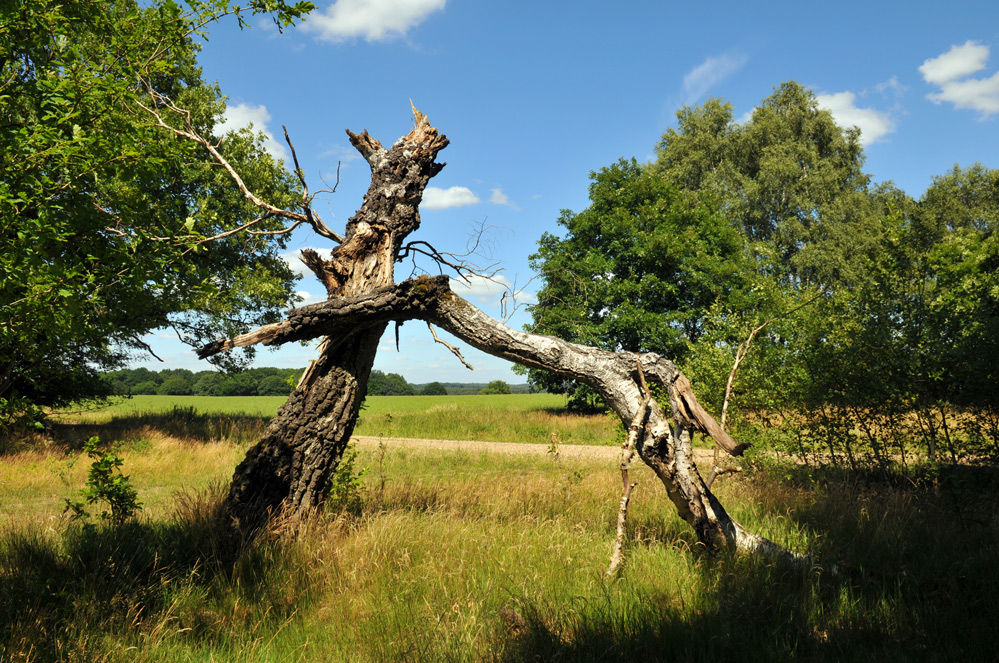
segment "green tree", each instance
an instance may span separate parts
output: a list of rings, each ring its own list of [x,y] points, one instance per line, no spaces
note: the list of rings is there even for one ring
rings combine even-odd
[[[146,381],[136,385],[131,388],[131,395],[153,395],[158,394],[159,386],[155,381]]]
[[[285,379],[277,375],[272,375],[262,379],[257,387],[257,394],[265,396],[274,395],[289,395],[294,387]]]
[[[201,373],[193,385],[192,388],[194,394],[202,396],[221,396],[221,385],[225,380],[225,376],[217,372],[210,371]]]
[[[862,170],[864,159],[858,128],[839,128],[828,111],[820,109],[814,94],[796,82],[786,82],[754,109],[750,120],[741,126],[733,122],[731,105],[714,99],[697,108],[685,107],[678,112],[678,127],[667,130],[659,145],[654,170],[667,181],[687,191],[719,200],[722,213],[741,230],[757,257],[760,271],[808,278],[817,267],[817,259],[803,250],[826,237],[828,226],[850,224],[854,231],[863,214],[869,178]]]
[[[400,374],[392,373],[387,374],[378,370],[372,370],[368,383],[368,394],[377,396],[408,395],[416,395],[416,390]]]
[[[479,391],[479,395],[504,395],[512,393],[510,386],[505,381],[499,380],[491,381],[486,387],[485,387]]]
[[[447,395],[448,391],[442,383],[434,381],[425,385],[420,392],[421,395]]]
[[[682,192],[650,168],[631,161],[622,160],[591,175],[590,206],[581,212],[563,211],[559,223],[567,232],[561,237],[546,233],[530,261],[542,281],[537,304],[531,308],[535,331],[610,350],[652,351],[682,360],[687,357],[690,345],[701,336],[709,309],[720,300],[742,302],[753,271],[740,233],[713,205],[709,196],[700,197]],[[592,393],[584,387],[537,371],[531,373],[531,382],[555,392],[575,392],[571,405],[583,408]]]
[[[176,376],[166,379],[160,386],[156,393],[160,395],[192,395],[192,388],[189,382],[182,377]]]
[[[140,337],[157,327],[174,326],[186,341],[196,344],[273,319],[290,298],[293,274],[279,257],[286,236],[228,232],[253,222],[253,231],[276,231],[280,221],[254,207],[201,142],[177,139],[174,128],[220,140],[214,127],[225,106],[217,88],[204,82],[196,63],[197,41],[216,16],[268,11],[284,26],[310,9],[309,3],[253,2],[243,10],[221,2],[182,6],[167,0],[150,4],[124,0],[54,3],[43,0],[5,2],[0,10],[0,280],[0,400],[26,399],[39,405],[59,405],[75,399],[108,393],[98,373],[121,366],[133,353],[147,350]],[[248,130],[226,136],[218,153],[241,172],[245,185],[285,208],[296,203],[296,182]]]

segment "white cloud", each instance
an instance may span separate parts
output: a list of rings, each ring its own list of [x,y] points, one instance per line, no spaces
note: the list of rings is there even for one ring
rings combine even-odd
[[[831,94],[817,94],[816,99],[819,106],[829,111],[838,125],[844,128],[857,127],[861,130],[860,140],[862,145],[867,145],[876,141],[883,136],[895,130],[895,122],[889,114],[869,108],[861,108],[856,105],[856,95],[852,92],[847,91]]]
[[[979,71],[984,67],[989,55],[989,48],[976,42],[968,41],[960,46],[955,45],[947,52],[935,58],[925,60],[919,68],[925,81],[935,84],[943,84]]]
[[[300,277],[313,276],[312,272],[301,260],[299,251],[286,252],[280,256],[289,266],[292,271]],[[314,249],[323,259],[328,260],[331,255],[331,249],[327,248]]]
[[[272,119],[265,105],[254,106],[244,103],[234,105],[228,105],[222,116],[222,120],[216,127],[216,131],[220,134],[224,134],[230,131],[237,131],[243,128],[251,128],[256,132],[260,132],[264,134],[263,148],[277,159],[288,160],[289,156],[285,146],[277,141],[269,130],[267,124]]]
[[[450,282],[451,288],[460,296],[482,306],[499,305],[506,292],[506,305],[511,306],[510,300],[514,286],[505,276],[499,274],[489,278],[478,276],[471,276],[468,282],[461,279],[452,278]],[[517,303],[522,304],[535,302],[535,294],[521,291],[516,294]]]
[[[333,146],[321,152],[316,158],[323,159],[331,157],[335,158],[340,162],[349,162],[360,159],[361,155],[352,147],[348,147],[341,145],[333,145]]]
[[[299,306],[303,306],[327,300],[325,296],[315,294],[302,290],[300,291],[296,291],[295,295],[301,299],[294,305]]]
[[[447,0],[338,0],[326,10],[311,14],[303,24],[303,30],[317,34],[319,39],[332,42],[340,42],[363,36],[369,42],[387,40],[404,35],[408,30],[417,26],[429,15],[444,8]]]
[[[747,55],[735,53],[725,53],[718,56],[709,57],[702,63],[685,75],[683,81],[683,96],[685,104],[692,105],[714,86],[740,69],[748,62]]]
[[[892,76],[889,80],[878,84],[875,86],[875,90],[880,93],[892,92],[896,98],[901,98],[908,88],[900,83],[897,76]]]
[[[520,211],[520,207],[513,203],[506,194],[505,195],[500,187],[490,189],[491,191],[490,202],[494,204],[507,206],[517,211]]]
[[[452,186],[447,189],[443,189],[436,187],[425,187],[421,208],[432,210],[440,210],[455,207],[471,205],[480,202],[479,198],[468,188],[460,186]]]
[[[987,78],[970,78],[969,76],[984,69],[989,56],[989,48],[971,40],[960,46],[952,46],[950,50],[940,56],[926,60],[919,68],[924,80],[939,87],[939,92],[929,94],[927,98],[936,103],[948,102],[954,104],[955,108],[977,110],[985,117],[999,112],[999,72]]]

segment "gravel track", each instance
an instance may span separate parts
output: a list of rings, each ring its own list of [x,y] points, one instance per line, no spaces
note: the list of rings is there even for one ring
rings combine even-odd
[[[519,443],[452,440],[366,436],[353,436],[352,440],[361,448],[376,448],[380,441],[391,447],[404,447],[412,449],[428,450],[490,452],[510,454],[543,455],[548,453],[549,445],[544,443]],[[621,449],[616,446],[573,445],[565,444],[559,446],[560,454],[563,458],[598,459],[605,459],[611,462],[620,461]],[[713,451],[709,449],[694,448],[695,460],[700,468],[710,469],[713,457]]]

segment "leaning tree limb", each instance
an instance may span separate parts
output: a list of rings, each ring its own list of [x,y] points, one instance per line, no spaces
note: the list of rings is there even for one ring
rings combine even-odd
[[[611,352],[550,337],[513,330],[485,314],[451,290],[448,277],[420,277],[372,291],[297,309],[285,320],[231,340],[218,342],[200,350],[202,358],[238,345],[256,343],[271,345],[320,336],[336,339],[360,329],[383,328],[386,320],[420,319],[435,324],[482,351],[530,367],[548,370],[586,383],[599,392],[626,425],[641,417],[644,421],[643,432],[635,438],[638,455],[659,476],[680,516],[692,526],[700,542],[711,551],[727,548],[745,552],[766,552],[794,558],[798,556],[741,526],[726,511],[704,483],[695,465],[689,430],[707,431],[730,455],[741,455],[747,445],[736,443],[699,404],[687,379],[672,362],[653,353]],[[653,399],[648,399],[641,386],[642,377],[661,386],[668,392],[672,417]]]

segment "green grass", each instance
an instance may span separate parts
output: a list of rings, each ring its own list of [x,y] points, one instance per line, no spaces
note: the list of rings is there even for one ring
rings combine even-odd
[[[603,415],[576,415],[565,412],[565,396],[552,394],[514,394],[486,396],[371,396],[366,399],[355,430],[356,435],[510,442],[549,442],[553,433],[562,444],[616,444],[619,440],[619,426],[611,417]],[[62,413],[59,417],[63,422],[78,424],[112,424],[111,429],[134,429],[155,415],[172,416],[175,410],[206,416],[217,421],[220,430],[229,422],[248,424],[252,420],[272,417],[286,399],[282,397],[235,397],[157,396],[145,395],[119,401],[104,409]],[[181,430],[176,436],[185,437]]]
[[[274,532],[244,547],[226,538],[213,518],[220,490],[207,487],[230,473],[246,445],[226,440],[178,439],[149,426],[144,444],[120,442],[120,452],[147,508],[136,521],[119,530],[82,531],[60,515],[60,499],[82,485],[83,461],[62,472],[73,453],[56,446],[0,457],[0,661],[719,661],[976,661],[993,659],[999,576],[993,572],[999,549],[999,479],[988,468],[955,468],[914,483],[885,484],[847,474],[801,477],[796,470],[719,479],[718,496],[746,526],[843,568],[842,574],[777,566],[769,561],[705,555],[649,470],[637,466],[624,569],[616,581],[601,576],[611,552],[620,478],[614,463],[484,451],[432,452],[387,445],[362,447],[358,463],[366,468],[361,516],[322,513],[294,537]],[[8,509],[10,491],[23,505]]]

